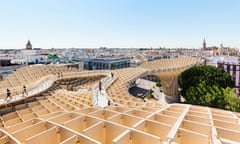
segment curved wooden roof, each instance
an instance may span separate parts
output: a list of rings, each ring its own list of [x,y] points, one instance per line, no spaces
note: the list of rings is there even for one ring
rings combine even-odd
[[[162,105],[158,103],[150,102],[144,102],[131,96],[127,93],[128,87],[130,82],[143,75],[149,73],[154,73],[162,78],[170,79],[170,75],[177,75],[184,67],[186,61],[185,69],[196,62],[190,58],[182,58],[169,61],[165,60],[166,64],[159,65],[164,61],[153,62],[148,65],[145,64],[140,67],[117,70],[113,71],[114,75],[118,78],[106,89],[107,93],[115,104],[119,104],[118,106],[112,105],[108,107],[102,108],[92,106],[92,91],[68,91],[61,88],[56,84],[52,86],[47,90],[38,94],[35,101],[25,101],[25,103],[17,104],[13,107],[2,108],[0,111],[2,113],[0,125],[0,144],[5,143],[18,144],[22,143],[27,144],[86,144],[144,144],[148,143],[155,144],[163,143],[180,144],[201,144],[240,143],[239,132],[240,134],[240,114],[228,111],[206,107],[183,104],[172,104]],[[79,72],[73,73],[65,72],[65,79],[67,76],[69,80],[80,75],[89,74],[85,72]],[[85,85],[93,87],[97,84],[93,80]],[[66,85],[74,84],[71,80],[68,84],[66,79]],[[162,65],[166,65],[164,71]],[[33,77],[30,73],[28,77]]]

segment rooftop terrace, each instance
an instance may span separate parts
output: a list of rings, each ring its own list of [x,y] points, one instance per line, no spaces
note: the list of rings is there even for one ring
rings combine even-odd
[[[112,71],[115,77],[111,78],[110,71],[92,71],[94,72],[63,69],[52,66],[31,67],[21,69],[8,77],[1,83],[2,93],[1,98],[5,99],[5,88],[8,87],[13,91],[11,100],[1,102],[0,116],[0,143],[21,144],[19,143],[30,144],[53,144],[55,143],[66,144],[145,144],[149,143],[156,144],[166,143],[173,144],[225,144],[240,143],[239,135],[240,131],[240,114],[228,111],[211,108],[177,103],[164,105],[150,101],[143,102],[143,100],[135,98],[128,93],[128,86],[137,78],[147,73],[151,73],[155,69],[164,71],[171,70],[190,65],[188,60],[182,58],[172,61],[183,61],[181,66],[172,64],[168,61],[159,60],[158,64],[166,62],[169,64],[156,65],[150,64],[142,67],[121,69]],[[21,96],[21,90],[14,92],[23,85],[22,81],[27,85],[28,91],[28,96]],[[102,105],[102,103],[95,100],[101,97],[111,101],[110,105]],[[97,96],[99,79],[101,79],[103,87],[102,94]],[[63,76],[55,75],[61,71]]]

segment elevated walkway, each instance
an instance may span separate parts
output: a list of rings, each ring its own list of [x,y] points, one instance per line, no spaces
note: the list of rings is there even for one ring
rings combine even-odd
[[[9,105],[23,101],[29,98],[33,97],[38,94],[45,91],[51,87],[57,80],[73,78],[80,77],[88,77],[98,75],[108,75],[109,73],[110,72],[102,71],[96,71],[92,72],[88,71],[83,71],[85,72],[80,72],[76,73],[76,72],[63,73],[63,76],[59,77],[58,75],[49,75],[45,77],[34,83],[33,84],[34,88],[33,88],[28,91],[27,90],[27,94],[18,94],[14,95],[14,91],[12,95],[11,93],[11,98],[1,98],[0,101],[0,107],[6,107]],[[19,89],[22,89],[20,86]],[[4,95],[3,93],[2,91],[2,95]],[[7,95],[6,93],[5,95]],[[28,87],[27,88],[28,90]]]
[[[93,106],[96,107],[105,107],[111,104],[113,104],[113,102],[109,96],[108,95],[106,91],[106,89],[118,78],[115,76],[112,77],[110,73],[109,72],[108,76],[101,81],[101,89],[100,91],[98,85],[96,85],[94,86],[93,97]]]

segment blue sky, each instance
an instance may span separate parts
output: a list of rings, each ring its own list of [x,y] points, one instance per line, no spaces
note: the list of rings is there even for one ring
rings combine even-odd
[[[129,47],[133,48],[144,47],[148,48],[153,47],[176,47],[197,48],[201,47],[203,38],[205,37],[208,45],[220,45],[221,42],[226,46],[236,47],[240,48],[240,0],[0,0],[0,49],[7,48],[24,48],[27,40],[30,39],[34,47],[49,48],[87,48],[110,47]]]

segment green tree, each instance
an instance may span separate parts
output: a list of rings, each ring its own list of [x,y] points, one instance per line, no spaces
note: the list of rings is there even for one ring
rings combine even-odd
[[[158,87],[162,87],[162,85],[161,81],[160,81],[156,83],[157,88]]]
[[[227,89],[224,89],[224,100],[225,102],[224,109],[233,111],[240,112],[240,100],[239,98],[234,91],[234,89],[229,88],[225,88]]]
[[[58,59],[58,55],[56,54],[49,54],[48,57],[48,59]]]
[[[207,86],[211,86],[215,85],[222,88],[233,87],[234,87],[234,82],[229,74],[225,72],[221,69],[211,66],[195,66],[185,71],[179,76],[178,81],[179,79],[179,84],[182,89],[181,93],[183,96],[186,95],[186,90],[187,90],[191,87],[196,87],[199,83],[204,81]]]
[[[153,98],[153,94],[152,96],[153,93],[153,90],[151,88],[146,95],[146,98],[149,99]]]
[[[197,86],[193,87],[190,87],[186,92],[185,98],[187,103],[189,103],[199,105],[210,106],[214,107],[223,108],[222,105],[224,101],[224,95],[223,91],[219,87],[215,85],[210,87],[211,86],[207,86],[207,84],[203,81],[204,82],[200,82]]]
[[[234,91],[233,87],[234,85],[234,81],[232,80],[230,75],[222,70],[211,66],[195,66],[183,72],[179,77],[179,84],[182,89],[181,93],[183,97],[184,97],[186,101],[185,102],[191,104],[209,106],[239,112],[240,110],[240,100],[237,95]]]

